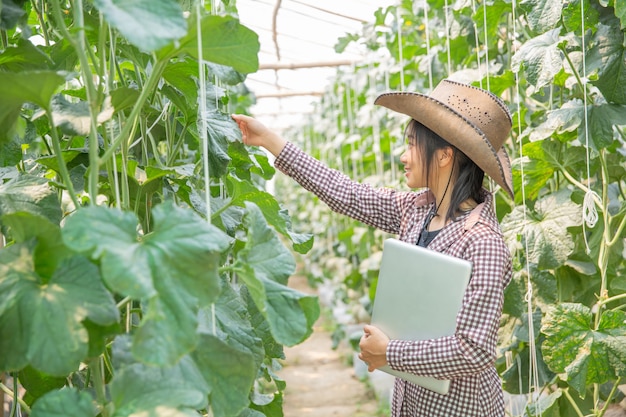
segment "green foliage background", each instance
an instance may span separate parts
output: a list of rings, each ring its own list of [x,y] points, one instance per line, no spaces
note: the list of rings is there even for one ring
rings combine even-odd
[[[275,173],[263,151],[245,149],[230,113],[246,111],[253,100],[242,81],[258,68],[258,35],[239,23],[234,4],[201,7],[200,2],[152,1],[1,1],[0,6],[0,230],[8,243],[0,251],[0,372],[9,372],[26,390],[21,407],[34,416],[128,416],[147,415],[282,416],[283,381],[276,375],[285,346],[296,345],[309,336],[320,311],[316,298],[290,289],[286,279],[295,272],[294,252],[306,252],[312,246],[312,235],[293,232],[289,215],[263,187]],[[35,45],[28,39],[39,34],[43,45]]]
[[[354,41],[369,49],[369,59],[341,72],[304,128],[295,129],[289,136],[307,151],[355,179],[405,190],[399,161],[406,118],[373,106],[376,95],[388,90],[430,91],[441,79],[449,77],[483,87],[504,98],[513,115],[514,126],[507,149],[513,160],[515,200],[487,183],[496,193],[496,210],[514,259],[514,280],[506,290],[497,366],[507,393],[535,396],[520,413],[525,415],[602,416],[611,402],[618,402],[624,397],[617,388],[626,375],[626,292],[624,244],[626,220],[625,169],[626,110],[625,3],[621,1],[557,0],[510,2],[501,0],[477,1],[430,0],[425,2],[400,1],[398,5],[378,10],[375,23],[364,25],[361,33],[345,35],[336,46],[337,51]],[[291,186],[289,209],[296,214],[297,225],[320,236],[306,259],[311,280],[334,287],[334,303],[352,314],[353,322],[367,321],[374,295],[383,234],[329,212],[321,202],[279,177],[281,190]],[[339,324],[335,339],[350,338],[349,325]],[[532,351],[537,353],[536,379],[530,369]],[[595,224],[582,221],[594,213],[598,215]]]

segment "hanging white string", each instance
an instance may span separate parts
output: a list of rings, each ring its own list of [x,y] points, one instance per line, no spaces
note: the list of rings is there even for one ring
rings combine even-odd
[[[378,180],[377,184],[381,186],[384,184],[384,170],[383,166],[384,162],[383,157],[383,153],[381,149],[380,139],[380,122],[378,117],[378,113],[375,108],[372,115],[373,129],[373,144],[375,157],[376,173]],[[373,103],[377,94],[376,71],[371,61],[368,65],[369,89],[371,102]]]
[[[528,245],[527,226],[527,217],[525,187],[524,158],[521,137],[522,133],[521,128],[521,108],[519,74],[515,71],[515,93],[516,97],[518,138],[519,144],[522,203],[523,211],[523,229],[526,263],[527,292],[525,298],[527,305],[529,349],[529,397],[526,402],[535,404],[535,410],[541,417],[541,410],[538,406],[539,397],[538,393],[539,385],[538,366],[533,317],[533,285],[531,279],[530,266],[528,258],[529,249]],[[512,0],[513,46],[517,40],[516,17],[516,0]],[[522,369],[517,369],[520,374]]]
[[[593,228],[598,220],[598,216],[594,199],[600,197],[591,188],[590,159],[588,121],[587,94],[587,78],[585,50],[585,15],[584,2],[581,0],[581,27],[582,73],[580,77],[582,81],[583,99],[584,127],[586,158],[587,190],[584,197],[582,214],[583,220],[583,235],[587,254],[591,253],[587,238],[586,227]]]
[[[486,80],[487,88],[490,92],[490,86],[489,53],[488,37],[487,22],[487,1],[483,0],[483,18],[485,45],[485,57],[487,76]]]
[[[428,4],[427,0],[423,0],[424,15],[425,37],[426,42],[427,54],[428,75],[429,83],[429,90],[432,91],[433,89],[433,80],[431,60],[431,53],[430,36],[429,25],[428,8]]]
[[[203,169],[205,192],[206,219],[210,224],[211,220],[211,207],[210,184],[209,159],[208,156],[209,149],[208,144],[208,136],[206,119],[207,115],[207,105],[206,76],[205,65],[203,57],[202,32],[202,25],[201,25],[203,13],[205,9],[204,0],[196,0],[196,24],[198,51],[198,56],[199,102],[199,119],[200,125],[198,130],[201,138],[202,146]],[[212,330],[212,334],[217,335],[215,303],[211,303]]]
[[[449,76],[452,72],[451,66],[450,33],[450,26],[448,14],[450,6],[449,8],[448,0],[444,0],[444,22],[446,30],[446,38],[447,60],[447,73]]]
[[[400,70],[400,87],[403,92],[405,88],[404,71],[403,46],[402,37],[402,28],[403,24],[400,18],[400,7],[399,4],[396,8],[397,35],[398,39],[399,58]]]
[[[475,41],[475,45],[477,61],[477,67],[479,76],[479,80],[480,88],[483,88],[482,83],[483,76],[482,75],[482,68],[480,54],[480,46],[478,32],[478,28],[474,17],[472,20],[474,29]],[[471,4],[472,8],[472,15],[475,16],[476,14],[476,9],[475,2],[476,1],[472,0]]]
[[[483,1],[483,13],[484,17],[483,21],[484,27],[484,46],[486,51],[485,60],[485,69],[487,74],[486,81],[486,89],[490,92],[490,65],[488,52],[489,50],[489,40],[487,30],[487,22],[486,18],[487,14],[487,5],[486,1]],[[480,85],[482,89],[482,72],[480,58],[478,58],[478,62]],[[493,192],[495,188],[493,179],[489,177],[489,186],[490,192],[494,193]],[[493,209],[497,216],[497,206],[494,199]],[[478,43],[478,35],[477,38],[477,54],[480,49]],[[477,29],[476,23],[475,28]]]
[[[121,203],[120,188],[118,171],[117,162],[117,157],[113,156],[112,160],[113,164],[113,174],[116,203],[116,208],[121,209]],[[111,25],[108,28],[109,41],[111,46],[110,50],[111,54],[111,62],[114,62],[115,57],[113,56],[114,52],[115,44],[115,39]],[[108,123],[109,132],[110,138],[114,137],[113,122]],[[107,96],[110,94],[109,84],[108,81],[105,85],[105,92]],[[122,115],[118,115],[118,122],[120,119]],[[126,305],[130,306],[131,302]]]
[[[208,152],[208,138],[206,118],[207,116],[207,106],[206,75],[205,66],[203,58],[202,29],[201,21],[204,9],[204,0],[198,0],[196,3],[196,22],[198,63],[199,99],[199,133],[202,143],[202,149],[205,192],[206,218],[210,223],[211,214],[210,179]]]

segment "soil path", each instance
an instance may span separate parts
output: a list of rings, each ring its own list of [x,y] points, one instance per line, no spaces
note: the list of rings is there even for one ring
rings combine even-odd
[[[332,417],[374,417],[378,415],[379,404],[372,389],[364,382],[356,378],[353,368],[347,361],[352,354],[347,347],[333,350],[330,333],[323,327],[323,318],[321,318],[314,328],[313,334],[301,344],[290,348],[285,346],[285,355],[284,368],[278,373],[287,383],[283,408],[285,417],[327,416]],[[290,286],[304,293],[316,293],[307,284],[306,278],[297,275],[290,278]]]

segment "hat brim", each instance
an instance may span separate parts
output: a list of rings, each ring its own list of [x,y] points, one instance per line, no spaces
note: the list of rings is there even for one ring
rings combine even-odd
[[[422,124],[437,134],[464,153],[478,165],[483,171],[499,185],[513,198],[513,191],[510,159],[502,146],[499,150],[494,149],[487,137],[475,124],[441,101],[423,94],[410,92],[393,92],[382,94],[375,100],[375,104],[409,116]],[[510,129],[510,126],[503,126],[502,129]]]

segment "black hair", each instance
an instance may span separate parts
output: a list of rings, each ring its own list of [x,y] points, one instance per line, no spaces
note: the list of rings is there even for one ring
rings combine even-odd
[[[467,155],[416,120],[412,119],[408,124],[405,130],[405,136],[410,144],[415,145],[419,149],[427,184],[429,180],[429,176],[436,151],[448,147],[452,148],[454,153],[454,165],[451,175],[454,180],[454,184],[451,193],[450,205],[446,214],[446,220],[455,218],[462,213],[460,206],[465,201],[470,198],[479,203],[483,202],[482,189],[484,177],[484,171],[473,162]]]

